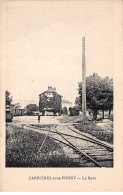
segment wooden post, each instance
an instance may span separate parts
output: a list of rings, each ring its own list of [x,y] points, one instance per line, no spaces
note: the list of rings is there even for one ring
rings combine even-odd
[[[85,37],[82,37],[82,118],[83,124],[86,124],[86,72],[85,57]]]

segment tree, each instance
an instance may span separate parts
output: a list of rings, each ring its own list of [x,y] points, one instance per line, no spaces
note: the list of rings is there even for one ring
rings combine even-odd
[[[33,111],[38,111],[39,109],[39,107],[35,104],[30,104],[26,106],[26,112],[28,115],[32,115],[33,113]]]
[[[81,97],[79,96],[80,97],[76,97],[75,102],[75,106],[78,106],[80,111],[82,108],[81,101]]]
[[[103,78],[103,79],[100,77],[95,73],[93,75],[86,78],[86,98],[87,108],[93,110],[93,118],[96,119],[97,117],[97,112],[98,110],[102,110],[103,114],[103,119],[104,117],[104,112],[105,110],[109,110],[109,116],[110,118],[110,114],[113,107],[113,80],[108,78],[108,77]],[[79,102],[78,104],[81,109],[82,95],[82,83],[80,82],[78,83],[79,89],[78,87],[79,97]],[[78,99],[77,98],[75,102],[77,103]]]
[[[6,98],[5,96],[7,102],[8,100],[11,104],[12,100],[12,97],[9,91],[7,90],[6,89],[5,94]]]
[[[106,78],[102,79],[102,84],[99,98],[98,105],[99,103],[99,107],[102,111],[103,113],[103,119],[104,117],[104,112],[105,110],[109,110],[109,119],[110,117],[111,111],[113,108],[113,79],[109,79],[108,77],[104,77]]]

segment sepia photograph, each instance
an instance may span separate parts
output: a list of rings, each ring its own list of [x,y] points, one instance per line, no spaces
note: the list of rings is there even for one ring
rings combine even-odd
[[[6,62],[6,167],[113,167],[113,83],[112,60],[112,50],[113,38],[107,26],[112,25],[112,14],[110,10],[107,12],[101,9],[100,16],[100,20],[97,21],[94,15],[86,25],[82,20],[83,15],[85,18],[86,13],[73,14],[71,19],[68,13],[75,12],[76,8],[66,7],[62,13],[58,2],[56,3],[57,9],[55,12],[54,7],[46,6],[44,10],[43,6],[33,10],[33,15],[30,16],[32,9],[25,7],[7,7],[6,16],[7,29],[6,34],[6,53],[7,57]],[[93,25],[97,27],[101,24],[100,28],[98,32],[93,29]],[[89,30],[91,24],[92,28],[91,33]],[[104,29],[104,33],[102,35],[102,29]]]
[[[0,104],[2,105],[1,124],[2,129],[1,134],[1,146],[2,158],[1,162],[2,178],[2,189],[12,190],[17,189],[21,191],[33,190],[37,191],[56,190],[61,191],[88,190],[97,191],[97,189],[101,189],[105,191],[111,189],[121,189],[120,183],[115,182],[114,174],[119,181],[121,177],[119,173],[121,165],[120,154],[121,156],[121,124],[120,122],[122,109],[120,93],[123,89],[120,89],[120,80],[122,73],[121,64],[121,51],[119,47],[121,43],[121,13],[120,1],[98,1],[70,0],[62,1],[60,0],[42,1],[6,0],[0,3],[0,15],[1,29],[0,34],[1,48],[1,59],[2,69],[0,70],[2,87],[1,100]]]

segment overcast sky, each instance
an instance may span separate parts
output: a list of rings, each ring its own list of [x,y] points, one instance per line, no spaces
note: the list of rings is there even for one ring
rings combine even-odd
[[[87,4],[80,1],[76,2],[72,1],[67,2],[63,1],[54,2],[47,1],[43,1],[37,6],[30,6],[29,4],[26,6],[11,6],[6,8],[6,79],[6,89],[10,91],[13,97],[13,102],[20,102],[23,107],[30,103],[38,103],[39,99],[38,95],[47,89],[51,85],[56,88],[58,93],[73,103],[77,95],[78,81],[81,81],[82,71],[82,37],[85,36],[86,40],[85,46],[86,54],[86,76],[90,75],[95,72],[104,77],[106,76],[113,77],[113,25],[112,21],[113,15],[113,9],[109,6],[100,6],[95,7],[94,3]]]

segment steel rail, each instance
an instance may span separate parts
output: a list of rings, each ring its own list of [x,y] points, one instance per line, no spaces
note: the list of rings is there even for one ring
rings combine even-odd
[[[82,158],[84,156],[90,160],[99,167],[101,168],[102,167],[99,163],[86,153],[78,148],[78,147],[73,144],[62,135],[63,134],[59,132],[55,129],[57,134],[61,136],[67,143],[64,142],[56,138],[51,137],[53,136],[48,135],[49,133],[50,132],[51,132],[49,129],[48,134],[46,135],[44,140],[39,150],[40,151],[43,145],[46,140],[47,136],[50,137],[50,138],[60,142],[63,144],[68,145],[66,146],[70,147],[75,150],[75,152],[79,153],[80,156],[81,154]]]
[[[81,157],[86,157],[87,159],[85,160],[89,159],[90,160],[99,167],[102,167],[99,163],[84,151],[80,149],[69,141],[69,140],[64,137],[64,136],[68,136],[68,134],[65,134],[63,137],[63,133],[58,132],[56,129],[57,128],[55,128],[56,134],[61,136],[67,143],[64,142],[56,138],[53,138],[50,134],[49,136],[49,132],[54,133],[55,133],[54,131],[50,131],[50,129],[46,131],[48,131],[48,133],[45,137],[41,146],[39,150],[40,151],[43,145],[46,140],[47,137],[51,137],[50,138],[60,142],[63,144],[68,145],[66,146],[70,147],[75,150],[75,152],[79,153],[79,155],[83,156]],[[30,125],[28,125],[24,124],[28,127],[34,128],[34,125],[33,127]],[[83,139],[83,140],[87,141],[91,141],[89,140]],[[36,127],[39,129],[41,128]],[[76,130],[75,132],[77,133]],[[13,126],[15,126],[14,124]]]
[[[106,144],[94,139],[95,138],[91,138],[86,135],[84,135],[74,130],[68,126],[67,126],[69,129],[77,134],[87,138],[88,139],[85,139],[81,137],[74,136],[67,134],[61,133],[64,135],[74,137],[78,139],[83,139],[81,140],[89,141],[98,145],[100,145],[108,149],[109,150],[111,151],[109,152],[113,152],[113,148],[107,145]],[[35,126],[33,127],[35,127],[42,130],[47,131],[46,129]],[[54,131],[50,131],[50,132],[55,133]]]
[[[90,140],[92,140],[99,145],[101,145],[107,148],[113,152],[113,148],[109,146],[106,144],[94,139],[95,138],[91,138],[86,135],[80,134],[82,133],[77,132],[68,126],[69,129],[78,134],[89,139]]]
[[[91,142],[97,144],[96,142],[90,139],[86,139],[81,137],[78,137],[73,135],[62,133],[61,134],[63,135],[75,138],[80,139],[82,140]],[[47,131],[49,130],[45,129],[34,126],[33,127],[28,125],[27,127],[29,127],[34,128],[34,127],[41,130],[46,131]],[[49,132],[56,134],[56,132],[52,131]],[[76,131],[76,133],[77,133],[77,132]],[[82,135],[81,134],[81,136],[82,136]]]
[[[76,146],[73,144],[68,140],[59,132],[56,130],[56,131],[60,136],[61,134],[61,137],[71,145],[74,149],[80,153],[80,156],[82,154],[83,155],[93,162],[94,163],[99,167],[101,168],[102,166],[95,160],[84,151],[80,149]]]

